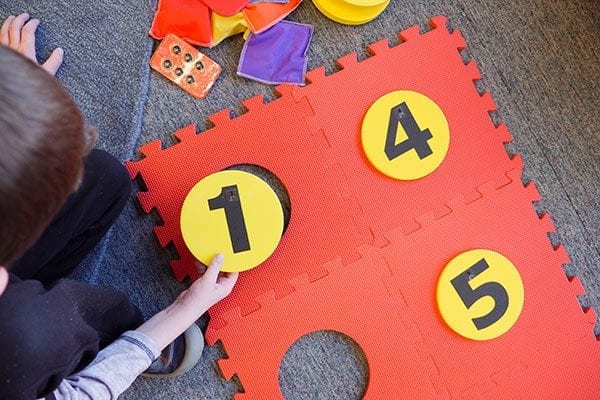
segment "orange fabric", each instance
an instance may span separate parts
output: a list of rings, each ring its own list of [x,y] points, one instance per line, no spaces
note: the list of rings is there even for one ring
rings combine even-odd
[[[211,34],[210,15],[210,10],[206,5],[199,0],[159,0],[158,7],[150,31],[150,35],[156,39],[161,39],[170,33],[179,37],[194,45],[206,46],[210,46],[212,42]]]
[[[563,248],[553,249],[546,234],[554,229],[549,216],[538,217],[531,203],[539,199],[534,185],[521,185],[521,158],[508,156],[503,145],[512,139],[505,125],[495,126],[487,113],[496,108],[489,93],[480,96],[472,81],[481,79],[474,61],[465,65],[458,51],[466,46],[458,29],[450,33],[442,16],[432,19],[433,30],[421,35],[417,25],[400,33],[403,43],[390,49],[385,39],[369,47],[374,56],[358,63],[354,53],[337,60],[342,70],[326,77],[322,67],[306,74],[311,83],[304,87],[278,86],[281,97],[265,105],[260,95],[243,102],[249,112],[231,120],[227,109],[210,117],[215,127],[197,136],[192,124],[174,133],[181,142],[162,150],[160,141],[149,142],[139,150],[147,157],[126,165],[132,178],[140,173],[148,190],[137,195],[146,213],[156,208],[165,224],[154,229],[162,247],[172,242],[180,255],[171,265],[178,279],[198,276],[193,259],[183,242],[179,226],[180,207],[188,191],[203,177],[234,164],[247,163],[260,165],[277,175],[288,189],[292,207],[290,224],[273,256],[260,266],[241,275],[233,293],[210,310],[211,320],[206,337],[211,344],[221,339],[230,358],[219,362],[227,378],[237,372],[248,399],[281,399],[277,376],[279,364],[289,346],[306,333],[320,329],[334,329],[351,336],[362,348],[369,362],[370,378],[365,399],[543,399],[548,398],[599,399],[600,350],[592,329],[597,318],[592,311],[584,313],[575,297],[583,291],[578,281],[566,279],[561,265],[570,261]],[[517,323],[504,336],[485,342],[473,342],[452,332],[437,313],[435,298],[436,280],[447,262],[460,253],[475,248],[487,248],[500,252],[517,266],[525,287],[525,305]],[[445,114],[452,133],[447,157],[436,171],[417,181],[398,181],[385,177],[371,166],[360,148],[360,126],[365,112],[372,103],[387,92],[404,89],[418,91],[436,102]]]
[[[269,28],[286,17],[288,15],[299,5],[302,0],[289,0],[289,3],[271,3],[267,2],[257,3],[252,3],[247,5],[243,12],[251,30],[255,33],[259,33]]]

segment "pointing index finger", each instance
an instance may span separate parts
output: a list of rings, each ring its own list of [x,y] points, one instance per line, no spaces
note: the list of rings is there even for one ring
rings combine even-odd
[[[209,279],[214,282],[216,282],[224,260],[224,258],[223,254],[219,253],[212,259],[212,260],[207,269],[204,275]]]

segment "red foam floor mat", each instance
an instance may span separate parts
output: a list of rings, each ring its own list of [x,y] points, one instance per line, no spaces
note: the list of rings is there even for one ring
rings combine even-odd
[[[403,43],[390,48],[386,40],[371,45],[373,56],[358,63],[353,53],[338,60],[342,70],[326,77],[321,68],[308,73],[309,84],[304,87],[279,86],[281,97],[265,105],[259,95],[243,102],[248,112],[231,120],[228,109],[209,117],[216,127],[197,135],[193,125],[174,133],[181,142],[162,150],[159,140],[142,146],[143,159],[126,164],[132,178],[140,174],[148,190],[137,195],[146,213],[156,208],[165,224],[154,229],[162,247],[172,242],[181,257],[171,263],[177,279],[197,277],[192,257],[182,240],[179,224],[180,208],[187,193],[201,178],[237,163],[257,164],[276,174],[288,189],[292,206],[291,222],[276,252],[258,268],[242,273],[233,294],[213,308],[207,338],[211,343],[221,338],[230,358],[221,363],[226,376],[237,373],[245,390],[244,396],[251,399],[280,398],[277,376],[279,363],[289,346],[303,335],[314,330],[333,329],[350,336],[361,346],[369,362],[370,378],[366,398],[472,399],[599,398],[600,390],[593,380],[600,370],[599,348],[592,331],[596,318],[592,310],[584,314],[575,296],[583,292],[577,280],[568,281],[561,266],[569,261],[562,247],[552,249],[546,234],[554,229],[548,215],[538,219],[531,202],[538,199],[534,185],[521,185],[521,158],[508,156],[503,145],[511,140],[505,125],[494,126],[488,113],[496,108],[489,93],[480,95],[472,82],[480,77],[474,61],[464,63],[459,52],[465,45],[459,30],[448,30],[444,16],[431,19],[432,29],[423,35],[416,26],[399,33]],[[479,342],[463,338],[448,328],[436,309],[435,287],[442,269],[457,254],[475,248],[489,248],[511,259],[523,280],[526,301],[515,326],[497,339]],[[370,105],[384,94],[397,90],[415,90],[434,100],[444,112],[450,129],[450,143],[447,155],[438,169],[420,180],[401,181],[390,179],[372,167],[362,151],[360,140],[361,121]]]

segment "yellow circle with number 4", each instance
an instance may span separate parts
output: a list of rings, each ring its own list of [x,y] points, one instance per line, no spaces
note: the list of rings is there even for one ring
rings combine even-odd
[[[435,102],[424,95],[413,91],[402,90],[388,93],[374,102],[367,112],[363,120],[361,132],[361,137],[363,149],[368,159],[377,170],[390,177],[400,180],[414,180],[424,177],[436,170],[443,161],[448,151],[450,139],[448,123],[442,110]]]
[[[437,303],[441,316],[451,329],[460,335],[470,339],[481,341],[497,338],[508,331],[517,321],[521,313],[524,302],[524,288],[519,272],[509,259],[499,253],[490,250],[476,249],[460,254],[449,262],[444,269],[439,279],[437,287]]]
[[[274,190],[262,179],[250,173],[237,170],[224,170],[205,177],[190,190],[183,203],[180,220],[183,238],[190,252],[200,261],[208,265],[216,253],[224,253],[223,272],[235,272],[244,271],[255,267],[263,262],[274,252],[280,241],[283,233],[284,217],[282,206]]]

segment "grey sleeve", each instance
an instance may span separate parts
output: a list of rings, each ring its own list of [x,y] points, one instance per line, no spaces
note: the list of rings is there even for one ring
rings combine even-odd
[[[160,354],[160,350],[154,341],[146,335],[136,331],[128,331],[119,338],[97,354],[91,364],[81,371],[64,379],[59,386],[53,393],[56,400],[116,400],[120,394],[126,390],[133,382]]]

